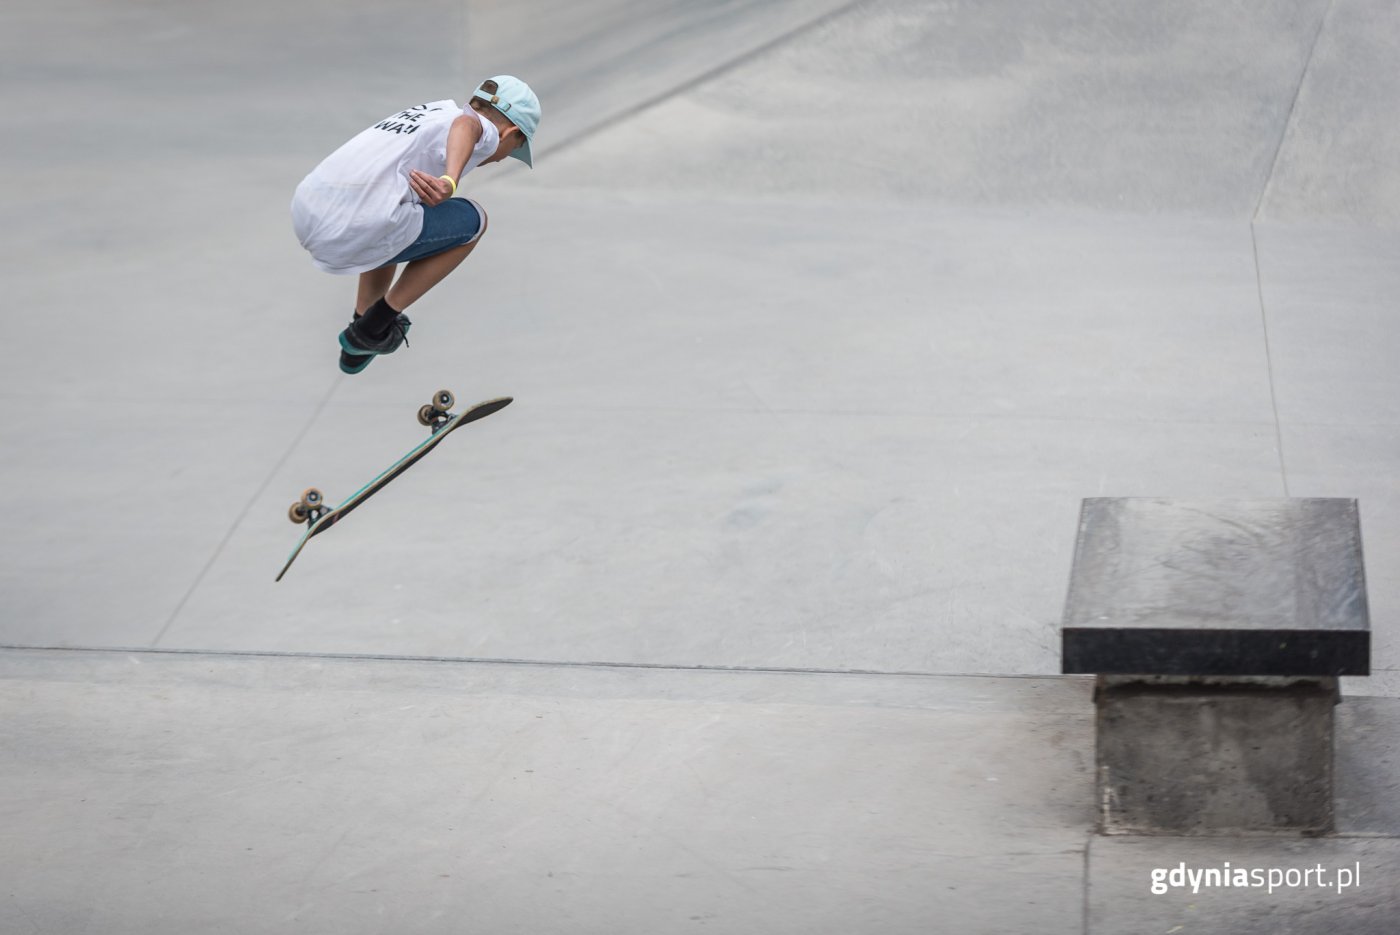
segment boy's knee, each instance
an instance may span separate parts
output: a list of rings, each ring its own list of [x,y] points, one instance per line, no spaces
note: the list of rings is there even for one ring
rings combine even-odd
[[[473,243],[481,239],[487,231],[489,224],[489,218],[487,212],[481,204],[473,200],[467,199],[478,215],[479,223],[477,232],[472,239]]]

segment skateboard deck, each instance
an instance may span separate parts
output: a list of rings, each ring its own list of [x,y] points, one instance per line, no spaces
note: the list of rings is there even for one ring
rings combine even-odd
[[[307,543],[336,524],[360,505],[422,458],[457,428],[500,411],[514,400],[510,397],[502,397],[477,404],[459,413],[450,413],[427,406],[420,410],[420,422],[432,425],[432,434],[384,471],[334,509],[325,509],[321,504],[319,491],[309,489],[300,503],[293,503],[291,514],[295,522],[307,522],[308,527],[275,580],[280,581]],[[304,518],[297,518],[298,507]],[[310,494],[316,495],[308,502]]]

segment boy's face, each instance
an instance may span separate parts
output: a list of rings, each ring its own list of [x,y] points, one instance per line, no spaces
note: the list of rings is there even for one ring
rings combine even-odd
[[[526,139],[523,133],[519,128],[512,125],[500,133],[500,140],[497,148],[493,154],[482,161],[481,165],[485,165],[500,162],[525,143]]]

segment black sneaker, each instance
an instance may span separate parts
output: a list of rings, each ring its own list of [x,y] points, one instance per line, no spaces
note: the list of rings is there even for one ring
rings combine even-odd
[[[347,374],[355,374],[364,370],[375,356],[392,353],[407,343],[406,338],[412,322],[405,314],[399,313],[386,334],[376,339],[365,334],[360,326],[361,319],[356,318],[340,333],[339,342],[341,348],[340,369]]]

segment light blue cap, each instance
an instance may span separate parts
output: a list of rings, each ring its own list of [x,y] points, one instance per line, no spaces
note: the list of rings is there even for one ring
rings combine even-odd
[[[489,79],[497,84],[497,91],[493,93],[478,88],[474,95],[490,104],[507,117],[525,135],[526,143],[513,151],[511,155],[532,167],[531,144],[541,116],[539,99],[526,83],[513,76],[503,75]]]

